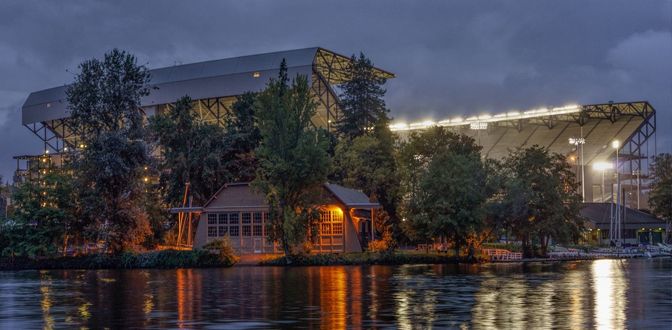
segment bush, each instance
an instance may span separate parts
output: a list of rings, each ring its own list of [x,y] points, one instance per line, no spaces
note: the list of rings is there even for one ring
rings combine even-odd
[[[394,246],[394,242],[389,232],[385,232],[382,239],[373,240],[368,244],[367,251],[377,253],[392,252]]]
[[[368,252],[358,253],[346,253],[336,254],[332,253],[305,255],[297,255],[289,257],[282,257],[260,261],[260,265],[278,266],[282,265],[305,266],[347,265],[377,264],[384,265],[419,264],[441,264],[465,262],[482,262],[486,260],[477,257],[475,260],[467,260],[467,257],[459,258],[443,254],[437,254],[417,253],[404,251],[390,252],[388,251],[381,253]]]
[[[124,252],[116,255],[104,254],[99,254],[71,257],[41,258],[11,258],[0,259],[0,270],[5,269],[124,269],[147,268],[195,268],[218,267],[231,267],[239,259],[226,248],[222,248],[216,253],[202,249],[196,249],[189,251],[166,250],[143,253]]]

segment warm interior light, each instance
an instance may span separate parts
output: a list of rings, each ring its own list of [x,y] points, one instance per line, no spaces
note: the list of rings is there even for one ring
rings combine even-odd
[[[253,75],[254,78],[259,78],[260,76],[260,72],[254,72]]]

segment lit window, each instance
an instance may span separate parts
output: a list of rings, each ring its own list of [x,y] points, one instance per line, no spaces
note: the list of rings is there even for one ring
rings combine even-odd
[[[209,213],[207,216],[208,222],[209,225],[213,225],[217,224],[217,214],[213,213]]]
[[[333,223],[332,227],[333,235],[342,235],[343,233],[343,224],[341,223]]]

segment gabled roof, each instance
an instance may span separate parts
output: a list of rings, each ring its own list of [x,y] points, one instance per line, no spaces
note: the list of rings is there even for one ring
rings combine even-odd
[[[342,203],[347,207],[362,208],[379,208],[380,204],[371,202],[368,196],[365,195],[362,191],[344,187],[340,185],[331,183],[325,183],[324,187]]]
[[[634,209],[625,207],[624,225],[623,228],[628,229],[635,229],[645,227],[664,227],[666,222],[650,214]],[[581,215],[593,223],[598,227],[608,227],[610,223],[611,203],[585,203],[584,207],[581,211]]]

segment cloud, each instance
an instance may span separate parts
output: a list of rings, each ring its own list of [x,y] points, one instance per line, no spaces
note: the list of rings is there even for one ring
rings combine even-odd
[[[320,46],[347,54],[363,51],[379,66],[398,74],[388,84],[387,102],[394,116],[401,119],[445,118],[457,115],[578,103],[592,103],[647,99],[659,110],[659,127],[672,124],[669,112],[672,108],[670,42],[672,1],[652,0],[645,4],[622,0],[541,2],[536,0],[471,2],[415,1],[276,1],[250,0],[242,2],[205,1],[196,3],[181,1],[57,1],[3,0],[0,6],[0,123],[0,174],[11,177],[13,154],[40,152],[39,140],[21,126],[18,108],[30,92],[68,83],[81,60],[100,56],[114,46],[130,51],[151,68],[241,55],[311,46]],[[667,147],[672,148],[671,134],[659,129],[659,142],[668,139]]]

